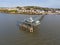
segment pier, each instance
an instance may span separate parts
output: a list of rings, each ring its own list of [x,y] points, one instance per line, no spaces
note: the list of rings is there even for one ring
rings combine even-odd
[[[23,22],[21,23],[23,24],[19,24],[20,29],[26,31],[32,32],[36,31],[36,30],[39,26],[45,15],[42,15],[40,19],[38,20],[40,21],[33,21],[33,19],[28,20],[27,22],[27,19],[25,23],[25,21]],[[30,22],[29,23],[29,21],[30,21]]]

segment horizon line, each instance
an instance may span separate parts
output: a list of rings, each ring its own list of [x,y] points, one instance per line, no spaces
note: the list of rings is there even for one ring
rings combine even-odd
[[[0,8],[7,8],[18,7],[25,7],[23,6],[1,6]],[[37,7],[48,8],[55,8],[57,7],[53,7],[41,6],[36,6]],[[26,6],[30,6],[30,5],[26,5]],[[31,6],[35,6],[34,5],[31,5]]]

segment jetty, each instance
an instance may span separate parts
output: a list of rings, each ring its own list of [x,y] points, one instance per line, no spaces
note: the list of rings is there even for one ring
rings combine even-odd
[[[39,26],[41,22],[39,21],[43,21],[42,20],[45,15],[43,15],[43,17],[42,15],[40,19],[35,21],[35,19],[34,21],[32,17],[31,17],[27,19],[26,19],[20,24],[19,25],[20,29],[25,31],[34,32]]]

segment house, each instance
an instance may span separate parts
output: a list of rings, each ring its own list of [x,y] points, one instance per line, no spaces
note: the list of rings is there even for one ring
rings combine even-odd
[[[56,10],[56,13],[60,13],[60,10]]]

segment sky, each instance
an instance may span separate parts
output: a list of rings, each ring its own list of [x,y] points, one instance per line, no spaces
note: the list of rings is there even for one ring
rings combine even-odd
[[[0,0],[0,7],[11,7],[24,6],[38,6],[43,7],[56,8],[60,8],[60,0]]]

